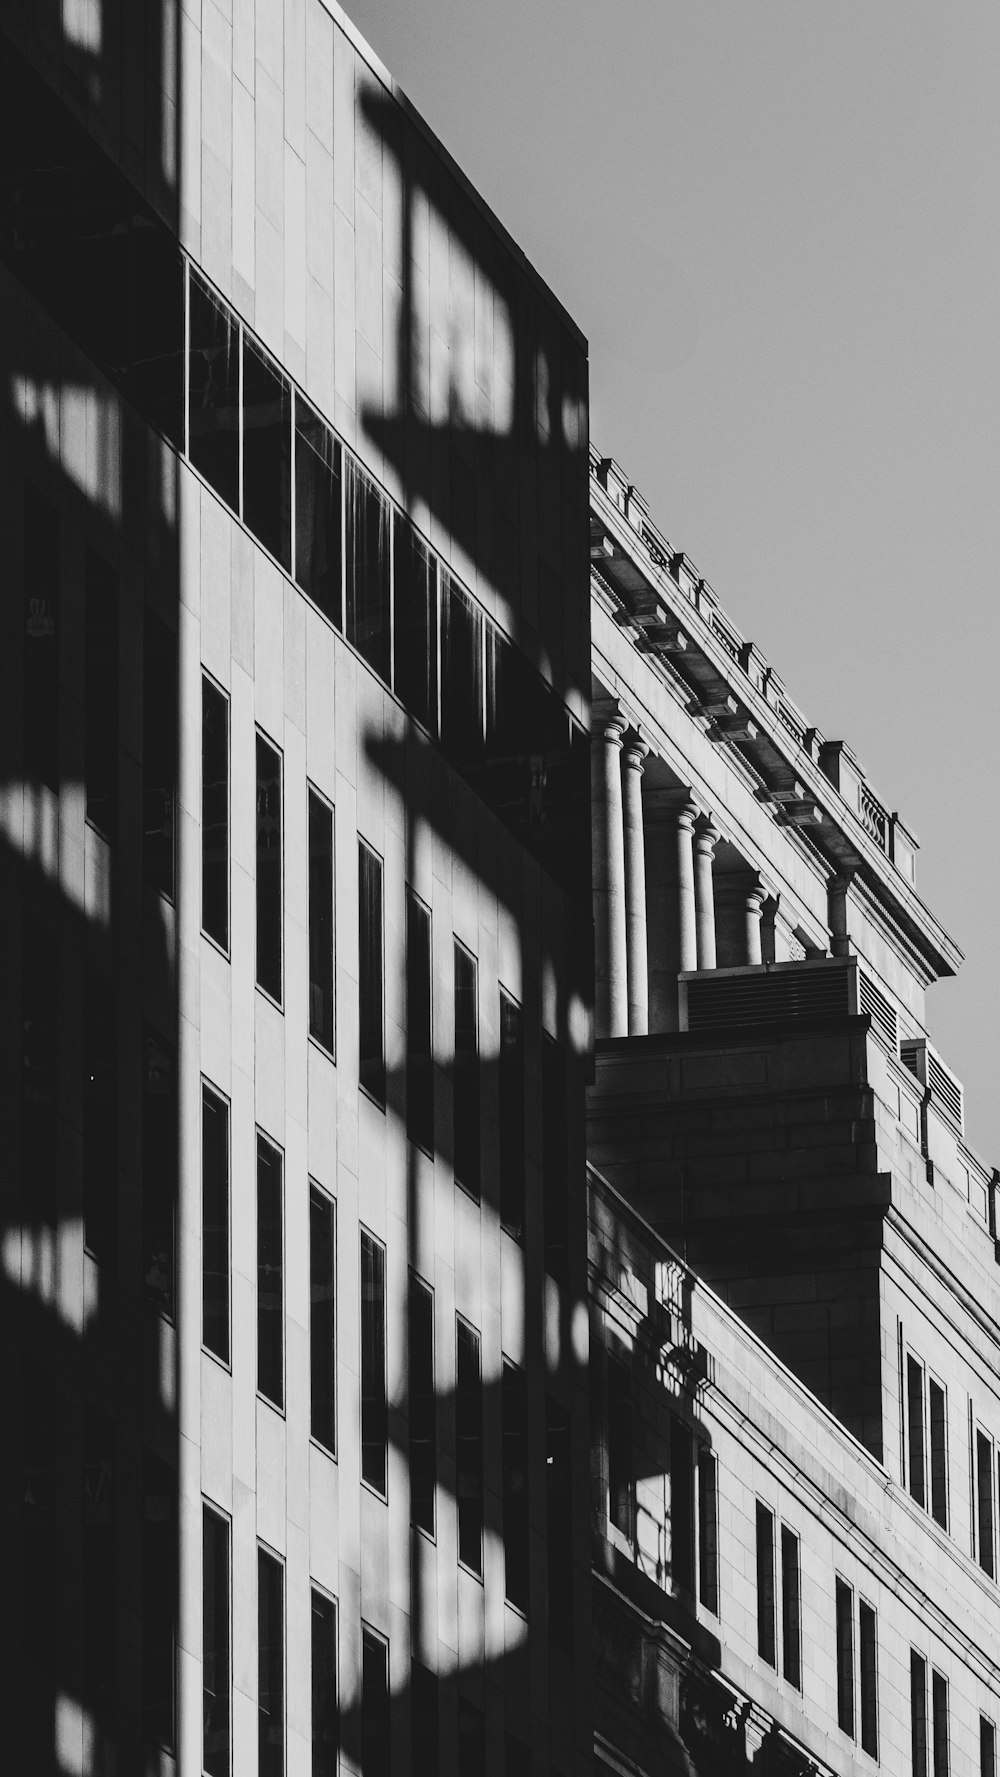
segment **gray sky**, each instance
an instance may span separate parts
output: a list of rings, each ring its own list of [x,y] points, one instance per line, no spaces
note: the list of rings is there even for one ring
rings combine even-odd
[[[929,1018],[936,1045],[967,1087],[967,1133],[986,1161],[1000,1161],[1000,883],[995,696],[1000,568],[1000,184],[1000,11],[995,0],[623,0],[611,7],[583,0],[347,0],[351,17],[590,338],[592,436],[646,496],[660,530],[694,559],[743,633],[759,645],[808,719],[859,754],[877,796],[919,834],[918,890],[967,952],[959,977],[930,991]]]

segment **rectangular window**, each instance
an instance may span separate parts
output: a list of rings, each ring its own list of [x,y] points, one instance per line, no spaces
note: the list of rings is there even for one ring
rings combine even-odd
[[[309,1032],[329,1053],[334,1054],[334,905],[333,810],[310,787],[308,796],[309,842]]]
[[[500,1003],[498,1106],[499,1120],[498,1130],[500,1209],[502,1226],[516,1239],[523,1240],[525,1215],[525,1078],[522,1015],[521,1007],[501,990]]]
[[[980,1716],[980,1777],[996,1777],[996,1727],[987,1717]]]
[[[681,1419],[671,1413],[670,1424],[671,1539],[672,1547],[673,1579],[676,1588],[693,1595],[695,1588],[694,1448],[691,1430]]]
[[[193,464],[234,513],[239,511],[239,324],[233,314],[202,283],[192,271],[189,282],[188,456]]]
[[[411,1770],[416,1774],[437,1772],[439,1768],[439,1704],[437,1676],[416,1659],[411,1662]]]
[[[631,1541],[633,1528],[633,1496],[634,1472],[632,1410],[632,1381],[630,1367],[613,1357],[609,1357],[607,1364],[607,1381],[609,1520],[611,1525]]]
[[[280,1004],[282,994],[282,794],[281,757],[259,732],[256,736],[256,979],[259,986]]]
[[[431,916],[429,911],[409,890],[407,900],[406,1008],[406,1103],[407,1133],[410,1140],[428,1152],[432,1152],[434,1143],[434,1106],[432,1049]]]
[[[993,1480],[993,1447],[991,1439],[977,1428],[975,1440],[976,1446],[977,1547],[978,1561],[983,1570],[992,1578],[995,1572],[994,1539]]]
[[[315,1184],[310,1184],[310,1312],[311,1436],[332,1454],[336,1454],[336,1202]]]
[[[22,1208],[25,1216],[55,1226],[56,1214],[57,1148],[56,1139],[58,1005],[57,996],[57,944],[55,932],[46,926],[30,906],[25,907],[22,929],[21,988],[22,1048],[21,1112]]]
[[[853,1600],[852,1588],[838,1578],[836,1582],[836,1629],[838,1720],[841,1730],[853,1739],[855,1734]]]
[[[159,892],[171,897],[174,892],[174,805],[177,745],[177,648],[175,635],[146,607],[143,614],[143,869],[145,881]]]
[[[283,1407],[283,1261],[282,1156],[268,1140],[258,1132],[257,1140],[257,1390],[279,1408]]]
[[[758,1654],[769,1666],[776,1666],[774,1550],[774,1515],[758,1500],[756,1506],[757,1637]]]
[[[83,1407],[82,1564],[82,1661],[81,1684],[83,1699],[99,1717],[114,1714],[115,1700],[117,1598],[114,1586],[108,1582],[115,1570],[116,1540],[116,1473],[115,1452],[116,1430],[113,1421],[88,1402]]]
[[[177,1170],[177,1117],[175,1057],[173,1047],[148,1025],[143,1034],[142,1163],[142,1203],[143,1277],[146,1299],[160,1312],[172,1316],[174,1301],[174,1204]]]
[[[923,1404],[924,1374],[922,1365],[907,1353],[906,1362],[908,1444],[908,1490],[919,1505],[925,1505],[924,1410]]]
[[[229,699],[206,675],[202,677],[202,929],[227,952],[229,944]]]
[[[277,366],[243,333],[243,492],[242,515],[246,526],[287,572],[291,564],[291,386]]]
[[[116,1249],[118,1147],[117,1036],[117,994],[115,988],[90,969],[85,978],[83,1112],[83,1184],[85,1245],[100,1262],[113,1263]]]
[[[207,1777],[229,1777],[231,1756],[230,1721],[230,1546],[229,1523],[207,1506],[203,1506],[203,1767]]]
[[[389,1652],[387,1642],[363,1624],[361,1720],[361,1777],[389,1777],[390,1764]]]
[[[311,1732],[312,1746],[311,1777],[337,1777],[339,1741],[339,1712],[337,1658],[337,1628],[336,1605],[329,1597],[313,1588],[311,1595]]]
[[[949,1777],[949,1727],[948,1682],[942,1674],[934,1670],[932,1676],[933,1777]]]
[[[343,628],[342,583],[341,448],[328,427],[299,395],[295,396],[296,437],[295,442],[295,577],[299,585],[339,630]]]
[[[142,1582],[142,1702],[143,1736],[147,1744],[174,1748],[174,1655],[177,1558],[177,1474],[145,1448],[142,1453],[143,1512],[141,1566]]]
[[[697,1465],[698,1493],[699,1575],[699,1600],[702,1605],[717,1616],[719,1609],[718,1552],[718,1502],[716,1457],[703,1446],[699,1449]]]
[[[484,752],[484,629],[483,613],[474,600],[447,574],[442,574],[441,603],[442,640],[441,695],[441,743],[446,756],[463,772],[473,772],[482,767]]]
[[[434,1364],[434,1293],[412,1273],[409,1282],[408,1325],[409,1401],[409,1453],[411,1522],[433,1536],[435,1529],[436,1447],[436,1406]]]
[[[202,1157],[203,1345],[227,1364],[230,1359],[229,1265],[230,1236],[229,1217],[229,1106],[207,1086],[202,1086]]]
[[[469,1699],[460,1694],[458,1701],[459,1755],[458,1768],[458,1777],[481,1777],[485,1769],[485,1718],[482,1710],[474,1705]]]
[[[545,1270],[560,1282],[565,1282],[568,1274],[569,1204],[567,1126],[567,1075],[565,1050],[548,1036],[544,1036],[542,1047],[542,1101],[544,1254]]]
[[[548,1566],[548,1636],[557,1645],[567,1649],[571,1644],[573,1620],[573,1527],[571,1481],[571,1427],[569,1413],[553,1396],[546,1396],[546,1487]]]
[[[258,1545],[258,1777],[283,1777],[285,1743],[284,1702],[284,1575],[280,1561]]]
[[[523,1611],[527,1611],[529,1600],[528,1410],[526,1372],[503,1359],[501,1397],[502,1429],[502,1490],[503,1532],[506,1599]]]
[[[128,388],[136,405],[179,451],[184,447],[184,292],[185,268],[175,241],[163,228],[143,225],[133,209],[134,222],[130,230],[130,278],[131,368]],[[106,279],[101,282],[101,297],[106,293]]]
[[[457,1378],[456,1411],[459,1560],[478,1575],[482,1573],[483,1486],[483,1397],[480,1358],[480,1336],[460,1318],[457,1322]]]
[[[384,1496],[386,1491],[387,1461],[387,1406],[385,1298],[385,1248],[363,1228],[361,1234],[361,1393],[362,1479]]]
[[[410,525],[397,519],[394,529],[395,690],[405,706],[433,734],[437,733],[438,665],[437,571],[435,558]]]
[[[86,818],[113,844],[117,835],[118,766],[118,672],[119,588],[118,575],[95,549],[87,547],[85,572],[85,734],[84,738]]]
[[[382,1105],[385,1099],[385,1067],[383,989],[383,861],[363,843],[359,842],[359,1083]]]
[[[456,1180],[472,1195],[478,1198],[480,1182],[480,1091],[478,1037],[478,970],[476,960],[456,941],[454,948],[454,991],[455,1043],[453,1076],[454,1090],[454,1169]]]
[[[859,1600],[859,1613],[861,1736],[862,1750],[873,1758],[878,1759],[878,1685],[877,1662],[877,1620],[875,1610],[863,1600]]]
[[[60,542],[58,514],[52,504],[29,482],[24,490],[24,587],[22,741],[24,776],[40,780],[56,792],[59,787],[59,648]]]
[[[930,1451],[931,1512],[936,1521],[944,1528],[948,1528],[947,1473],[946,1396],[943,1388],[931,1378],[928,1384]]]
[[[387,685],[391,675],[390,554],[391,509],[388,500],[363,472],[348,461],[345,476],[346,636]]]
[[[797,1689],[801,1688],[800,1574],[799,1538],[784,1524],[781,1529],[782,1647],[782,1670],[784,1678]]]
[[[927,1701],[926,1662],[916,1651],[911,1649],[910,1664],[911,1732],[912,1763],[913,1777],[928,1777],[927,1746]]]

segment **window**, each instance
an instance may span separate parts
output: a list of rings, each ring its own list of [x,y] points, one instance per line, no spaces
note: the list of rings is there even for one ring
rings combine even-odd
[[[932,1676],[933,1777],[948,1777],[949,1767],[949,1715],[947,1678],[934,1669]]]
[[[310,1306],[311,1436],[332,1454],[336,1455],[336,1202],[315,1184],[310,1184]]]
[[[573,1540],[571,1492],[571,1430],[569,1413],[552,1395],[546,1396],[546,1492],[548,1559],[548,1626],[550,1641],[566,1649],[571,1645],[573,1620]]]
[[[928,1777],[927,1752],[927,1701],[926,1662],[916,1651],[911,1649],[910,1664],[911,1728],[912,1767],[914,1777]]]
[[[229,700],[207,676],[202,677],[202,929],[227,952],[229,944]]]
[[[174,795],[176,772],[177,672],[176,636],[146,607],[143,614],[143,767],[143,871],[146,882],[161,894],[174,895]]]
[[[283,1777],[284,1767],[284,1576],[280,1560],[258,1545],[258,1777]]]
[[[247,527],[287,572],[291,565],[291,385],[270,358],[244,332],[242,409],[243,491],[242,516]]]
[[[855,1733],[853,1592],[851,1587],[838,1578],[835,1583],[838,1720],[841,1730],[853,1739]]]
[[[90,969],[85,975],[83,1113],[83,1185],[85,1246],[101,1262],[114,1263],[117,1242],[118,1121],[117,1116],[117,994],[115,988]]]
[[[329,1597],[313,1588],[311,1594],[311,1688],[312,1694],[311,1727],[312,1748],[311,1777],[338,1777],[339,1717],[337,1659],[337,1628],[336,1605]]]
[[[339,630],[343,626],[342,585],[341,448],[332,433],[298,393],[295,398],[295,578],[300,586]]]
[[[363,843],[359,841],[359,1083],[382,1105],[385,1099],[385,1062],[383,1008],[383,899],[381,859]]]
[[[309,853],[309,1034],[330,1053],[334,1053],[334,923],[333,810],[310,787],[308,795]]]
[[[801,1689],[800,1570],[799,1538],[786,1526],[782,1524],[780,1537],[781,1559],[782,1626],[782,1672],[785,1679],[797,1689]]]
[[[348,462],[345,477],[346,636],[387,685],[391,677],[390,556],[391,509],[388,500],[360,469]]]
[[[947,1422],[945,1390],[932,1378],[928,1378],[928,1393],[931,1465],[930,1470],[931,1512],[936,1521],[944,1528],[948,1528],[946,1426]]]
[[[459,1754],[458,1777],[481,1777],[485,1769],[485,1720],[483,1711],[460,1693],[458,1703]]]
[[[259,732],[256,739],[256,983],[280,1004],[282,993],[282,804],[281,757]]]
[[[948,1519],[947,1499],[946,1396],[943,1387],[928,1375],[922,1362],[907,1351],[905,1363],[906,1386],[907,1488],[917,1503],[928,1508],[938,1523],[947,1529]]]
[[[24,913],[22,929],[21,1015],[22,1021],[21,1137],[23,1212],[52,1226],[56,1225],[57,1133],[57,937],[28,905]]]
[[[87,547],[85,570],[85,730],[84,738],[86,818],[113,844],[117,835],[118,754],[118,621],[119,589],[118,576],[95,549]]]
[[[717,1467],[715,1457],[707,1447],[700,1447],[697,1460],[698,1501],[699,1579],[699,1602],[716,1616],[719,1610],[718,1553],[718,1512]]]
[[[411,1273],[409,1283],[408,1323],[410,1514],[412,1523],[433,1536],[435,1529],[436,1445],[436,1409],[433,1330],[434,1308],[434,1293],[419,1279]]]
[[[170,1316],[173,1312],[174,1253],[174,1195],[176,1186],[177,1120],[175,1055],[172,1046],[148,1025],[143,1034],[142,1163],[142,1199],[143,1279],[146,1298],[157,1310]]]
[[[361,1229],[361,1393],[362,1479],[384,1496],[386,1491],[387,1443],[386,1343],[385,1314],[385,1249],[367,1230]]]
[[[203,1512],[203,1768],[208,1777],[230,1777],[230,1542],[228,1521],[205,1505]]]
[[[527,1611],[529,1600],[528,1410],[526,1372],[503,1359],[501,1394],[502,1436],[502,1492],[505,1595],[508,1601],[523,1611]]]
[[[438,669],[437,569],[435,558],[409,525],[397,517],[394,528],[395,689],[405,706],[433,734],[437,732]]]
[[[431,957],[431,914],[410,890],[407,896],[406,1017],[407,1072],[406,1081],[406,1107],[408,1138],[429,1153],[434,1145],[434,1109],[432,1043]]]
[[[229,1107],[213,1090],[203,1084],[202,1095],[202,1161],[203,1345],[227,1364],[230,1357],[229,1270]]]
[[[462,1320],[457,1320],[457,1384],[456,1407],[458,1525],[459,1560],[478,1575],[482,1573],[483,1488],[483,1398],[480,1361],[480,1335]]]
[[[977,1427],[975,1433],[976,1511],[976,1545],[979,1564],[990,1577],[994,1577],[996,1570],[994,1539],[994,1447],[992,1439],[981,1429]]]
[[[565,1282],[568,1274],[569,1206],[568,1201],[567,1096],[566,1056],[563,1047],[544,1035],[542,1047],[542,1100],[544,1259],[546,1271],[560,1282]]]
[[[117,1602],[115,1589],[108,1579],[114,1573],[116,1546],[116,1428],[112,1420],[88,1402],[83,1403],[82,1570],[81,1688],[84,1700],[98,1716],[113,1713],[115,1672],[117,1663],[116,1636]]]
[[[29,482],[24,490],[24,586],[22,740],[24,773],[59,791],[59,645],[60,549],[59,520],[54,506]]]
[[[776,1664],[775,1627],[774,1541],[774,1517],[771,1511],[758,1500],[756,1506],[757,1632],[757,1647],[759,1656],[773,1668]]]
[[[361,1720],[361,1777],[390,1777],[390,1732],[388,1646],[385,1640],[363,1624]]]
[[[478,1198],[480,1181],[480,1092],[478,1038],[478,972],[476,960],[456,941],[454,947],[454,1125],[454,1171],[456,1179],[470,1194]]]
[[[416,1659],[411,1664],[411,1770],[416,1774],[437,1772],[439,1768],[439,1704],[437,1676]]]
[[[523,1239],[525,1215],[525,1081],[523,1036],[521,1007],[501,990],[500,998],[499,1061],[498,1067],[499,1125],[498,1129],[500,1213],[502,1226],[518,1240]]]
[[[912,1356],[907,1355],[906,1364],[907,1390],[908,1458],[908,1489],[919,1505],[925,1505],[923,1383],[923,1368]]]
[[[985,1717],[980,1716],[980,1777],[996,1777],[996,1729],[994,1723]]]
[[[484,753],[484,636],[483,613],[472,598],[446,573],[442,573],[441,602],[442,641],[441,700],[441,740],[444,753],[459,770],[472,773],[481,767]]]
[[[142,1583],[142,1712],[144,1740],[149,1744],[174,1749],[174,1655],[177,1559],[177,1474],[146,1448],[142,1453],[143,1512],[141,1565]]]
[[[192,271],[189,278],[188,452],[191,462],[233,511],[239,511],[239,322]]]
[[[689,1425],[672,1413],[670,1419],[670,1489],[671,1551],[674,1587],[691,1595],[695,1592],[695,1560],[694,1441]]]
[[[859,1603],[861,1738],[862,1750],[874,1758],[878,1759],[878,1690],[877,1667],[877,1620],[874,1608],[862,1599]]]
[[[283,1254],[282,1157],[278,1150],[258,1131],[257,1140],[257,1388],[276,1408],[283,1408]]]
[[[618,1359],[609,1356],[607,1366],[608,1464],[608,1514],[610,1524],[631,1542],[633,1527],[633,1495],[634,1473],[632,1413],[632,1382],[630,1366]]]

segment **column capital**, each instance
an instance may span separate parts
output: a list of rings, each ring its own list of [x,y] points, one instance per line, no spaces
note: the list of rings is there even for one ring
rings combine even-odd
[[[623,739],[623,765],[642,774],[644,762],[650,751],[650,747],[642,736],[640,729],[632,727],[628,730]]]
[[[682,824],[689,830],[693,830],[694,824],[700,811],[689,788],[667,789],[643,790],[643,807],[649,823]]]
[[[698,851],[704,855],[711,856],[717,843],[721,837],[721,833],[715,823],[712,814],[703,812],[697,815],[694,828],[695,836],[695,845]]]

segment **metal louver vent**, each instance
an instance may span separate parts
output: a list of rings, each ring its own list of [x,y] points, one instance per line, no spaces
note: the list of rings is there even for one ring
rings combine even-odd
[[[687,981],[687,1029],[704,1030],[736,1025],[788,1023],[845,1015],[850,1011],[848,970],[841,968],[783,968],[771,972],[707,975]]]
[[[901,1059],[930,1091],[933,1102],[961,1133],[964,1127],[964,1095],[961,1083],[944,1065],[925,1039],[905,1039],[900,1046]]]
[[[859,970],[859,1010],[871,1016],[873,1033],[883,1046],[894,1056],[898,1053],[898,1030],[896,1013],[887,999],[863,971]]]

